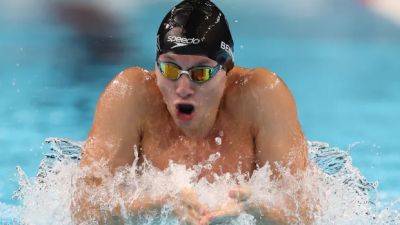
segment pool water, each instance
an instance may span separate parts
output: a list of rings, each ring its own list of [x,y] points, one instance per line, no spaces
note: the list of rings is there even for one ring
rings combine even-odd
[[[267,67],[282,77],[294,94],[302,127],[309,140],[323,141],[350,152],[353,163],[369,181],[378,181],[378,196],[381,201],[388,204],[400,199],[400,138],[399,134],[400,124],[400,27],[380,17],[356,1],[324,1],[314,0],[297,7],[293,7],[294,1],[283,2],[273,1],[266,3],[257,0],[246,4],[240,1],[221,1],[217,3],[227,16],[235,39],[235,57],[237,65],[244,67]],[[0,92],[0,214],[12,209],[11,205],[19,205],[18,201],[11,198],[12,194],[17,188],[16,165],[21,166],[30,178],[36,174],[40,161],[49,148],[42,142],[49,137],[66,137],[73,140],[84,140],[90,128],[97,98],[109,80],[126,67],[138,65],[152,71],[155,48],[155,34],[163,15],[172,5],[166,1],[150,1],[146,4],[130,5],[119,15],[123,25],[123,46],[130,50],[123,59],[117,63],[97,63],[92,60],[87,50],[76,37],[76,32],[68,26],[62,26],[43,9],[43,14],[38,13],[18,16],[7,10],[6,3],[0,3]]]

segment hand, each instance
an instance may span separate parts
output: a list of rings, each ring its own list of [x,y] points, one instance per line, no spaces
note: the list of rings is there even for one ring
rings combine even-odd
[[[208,213],[209,213],[209,210],[207,206],[199,202],[198,197],[194,190],[190,188],[185,188],[179,193],[177,201],[173,211],[183,222],[194,225],[199,225],[202,217]]]
[[[234,201],[228,202],[230,203],[225,204],[217,210],[215,210],[204,215],[201,219],[199,224],[202,225],[206,225],[216,223],[226,222],[228,220],[233,219],[239,216],[242,211],[244,210],[243,203],[241,203]]]
[[[251,191],[249,187],[243,186],[239,186],[235,188],[231,190],[230,189],[229,195],[232,199],[236,199],[239,202],[243,202],[248,200],[249,199],[251,195]]]
[[[220,223],[224,221],[238,217],[240,213],[247,210],[246,202],[251,195],[250,189],[246,187],[238,187],[233,189],[229,193],[230,198],[231,196],[232,201],[230,201],[217,210],[215,210],[206,214],[201,218],[200,223],[202,225],[206,225],[216,223]]]

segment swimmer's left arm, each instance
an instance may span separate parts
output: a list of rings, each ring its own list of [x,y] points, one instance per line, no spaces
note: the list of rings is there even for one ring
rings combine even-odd
[[[253,124],[256,161],[257,165],[261,167],[268,163],[271,167],[273,174],[271,178],[277,180],[281,185],[281,189],[287,189],[291,184],[285,178],[284,172],[279,165],[289,169],[289,173],[294,174],[305,170],[307,166],[307,144],[298,119],[295,101],[290,91],[284,82],[275,74],[261,68],[253,69],[249,74],[249,94],[248,104],[249,114]],[[281,203],[281,207],[274,207],[261,205],[257,207],[266,218],[276,220],[279,224],[297,222],[298,218],[304,223],[308,224],[309,222],[307,202],[296,202],[306,198],[302,198],[303,193],[300,191],[298,196],[288,196]],[[287,210],[299,215],[299,217],[292,217],[285,214]],[[302,180],[297,180],[298,184],[302,184]],[[296,205],[301,205],[297,209]]]
[[[272,205],[268,205],[263,203],[251,203],[246,200],[251,194],[250,189],[244,187],[240,187],[235,190],[231,190],[230,194],[231,198],[237,200],[228,203],[222,208],[206,215],[201,224],[207,224],[212,221],[225,218],[238,216],[243,210],[264,221],[275,224],[312,224],[312,219],[310,216],[309,203],[303,188],[301,178],[291,179],[285,179],[287,177],[278,165],[279,164],[288,169],[288,173],[293,174],[304,171],[307,166],[307,144],[297,117],[297,111],[294,99],[289,90],[282,80],[274,74],[262,68],[258,68],[249,72],[246,85],[241,87],[242,99],[242,108],[246,110],[244,114],[248,115],[248,120],[252,122],[253,134],[255,146],[256,164],[261,167],[268,163],[271,167],[273,174],[271,178],[275,180],[281,190],[287,190],[293,186],[301,188],[296,190],[294,196],[285,195]]]
[[[237,217],[241,212],[245,211],[251,214],[257,219],[273,224],[311,224],[313,220],[309,215],[311,214],[307,195],[304,190],[300,176],[294,176],[295,179],[284,179],[292,176],[286,176],[281,168],[287,168],[286,172],[292,174],[299,172],[305,171],[308,165],[307,158],[307,144],[299,122],[297,116],[297,111],[294,99],[289,90],[282,80],[274,74],[262,68],[258,68],[250,71],[244,79],[243,85],[239,86],[241,95],[240,106],[243,110],[242,114],[247,116],[246,120],[251,121],[255,147],[256,164],[261,167],[268,163],[272,170],[272,174],[271,179],[274,179],[281,190],[288,190],[292,187],[299,187],[292,196],[286,195],[275,201],[273,205],[262,203],[254,203],[248,200],[252,194],[250,188],[243,187],[239,187],[235,190],[231,190],[229,194],[233,201],[228,202],[218,209],[209,213],[203,217],[201,224],[212,224],[216,221]]]
[[[269,163],[273,171],[275,177],[279,177],[280,172],[274,163],[280,163],[284,166],[290,168],[292,173],[305,170],[307,166],[307,144],[298,119],[295,101],[290,91],[284,82],[275,74],[261,68],[258,68],[251,71],[249,75],[249,89],[251,93],[250,99],[246,102],[251,105],[248,106],[250,118],[253,123],[254,137],[257,165],[261,167]]]

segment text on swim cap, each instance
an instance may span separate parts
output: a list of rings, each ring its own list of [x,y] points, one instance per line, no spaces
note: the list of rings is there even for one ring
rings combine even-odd
[[[171,47],[171,49],[178,47],[187,46],[185,45],[192,44],[198,44],[200,43],[200,39],[194,38],[189,38],[174,36],[168,36],[167,42],[172,42],[176,44],[175,46]]]
[[[232,57],[233,57],[233,53],[231,47],[222,41],[221,42],[221,46],[220,44],[221,49],[222,49],[228,52],[228,54]]]

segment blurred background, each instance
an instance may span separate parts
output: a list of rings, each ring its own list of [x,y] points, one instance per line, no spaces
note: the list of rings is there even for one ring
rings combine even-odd
[[[280,75],[286,82],[296,98],[301,123],[308,139],[327,142],[331,145],[350,151],[355,166],[371,181],[379,181],[379,198],[384,202],[391,202],[400,198],[400,89],[400,0],[263,0],[213,0],[226,15],[234,37],[236,64],[242,67],[265,67]],[[155,52],[155,37],[159,24],[164,16],[177,1],[157,0],[95,0],[91,1],[65,0],[5,0],[0,2],[0,206],[18,204],[11,196],[17,188],[16,165],[20,166],[31,176],[35,176],[40,161],[49,147],[42,144],[46,137],[64,137],[76,140],[84,140],[90,128],[97,99],[107,83],[118,73],[129,66],[140,66],[153,71]]]

